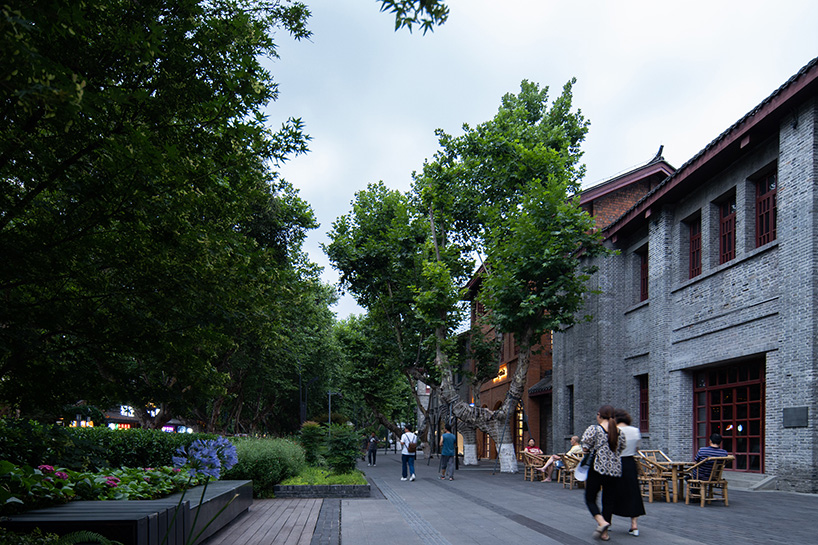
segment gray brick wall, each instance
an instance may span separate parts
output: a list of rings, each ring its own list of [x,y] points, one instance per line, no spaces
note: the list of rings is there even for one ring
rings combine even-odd
[[[791,116],[781,121],[780,129],[761,142],[752,142],[740,159],[673,202],[668,202],[642,221],[642,228],[614,244],[621,254],[601,259],[592,286],[603,293],[587,297],[583,313],[594,315],[594,321],[573,326],[554,336],[554,403],[555,427],[568,418],[567,385],[574,385],[575,433],[580,433],[593,421],[597,408],[604,403],[625,407],[638,418],[638,375],[649,374],[650,430],[643,439],[642,448],[660,448],[673,458],[690,459],[695,452],[693,421],[693,383],[697,370],[744,361],[762,361],[766,367],[763,472],[776,476],[779,489],[818,492],[818,435],[814,421],[818,408],[818,366],[816,362],[818,279],[818,192],[815,187],[818,168],[818,106],[814,97],[797,110],[797,125]],[[755,175],[778,162],[777,241],[755,248]],[[720,266],[718,252],[718,201],[730,193],[737,197],[736,258]],[[701,213],[703,270],[695,279],[688,279],[687,228],[684,222]],[[638,259],[634,253],[648,245],[650,299],[638,304]],[[809,427],[784,428],[783,409],[808,405]]]

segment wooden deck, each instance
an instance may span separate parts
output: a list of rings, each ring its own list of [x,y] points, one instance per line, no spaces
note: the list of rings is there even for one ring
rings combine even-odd
[[[230,524],[201,545],[272,545],[310,545],[323,500],[315,498],[308,499],[255,499],[248,511],[237,518]]]

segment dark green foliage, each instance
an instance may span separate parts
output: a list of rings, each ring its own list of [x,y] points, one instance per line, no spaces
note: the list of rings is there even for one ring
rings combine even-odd
[[[236,446],[238,457],[238,463],[233,467],[222,474],[221,478],[225,480],[253,480],[253,496],[257,498],[271,497],[275,485],[286,479],[298,474],[305,466],[304,451],[302,447],[295,442],[285,439],[237,438],[232,440]]]
[[[105,465],[105,453],[99,444],[87,439],[87,435],[75,433],[76,429],[55,425],[42,424],[28,419],[0,419],[0,460],[5,460],[18,465],[27,465],[35,467],[41,464],[47,464],[77,470],[84,470]]]
[[[121,430],[116,430],[101,428],[76,428],[70,430],[74,436],[83,439],[85,443],[104,452],[108,467],[156,467],[172,465],[172,457],[178,448],[189,446],[196,438],[211,439],[217,437],[212,434],[192,434],[168,433],[156,430],[141,429]]]
[[[337,473],[348,473],[355,469],[356,463],[361,454],[361,447],[363,439],[361,432],[347,425],[333,425],[328,440],[328,447],[326,457],[328,463],[331,469]]]
[[[98,533],[89,531],[78,531],[65,535],[58,540],[57,545],[87,545],[91,544],[100,545],[122,545],[120,542],[109,539]]]
[[[0,419],[0,460],[6,460],[19,465],[37,466],[44,464],[81,471],[107,467],[156,467],[172,465],[171,457],[179,447],[188,445],[198,438],[215,438],[213,434],[177,434],[145,429],[117,430],[102,427],[88,428],[68,428],[54,424],[48,425],[25,419]]]
[[[10,531],[0,526],[0,544],[5,545],[59,545],[59,536],[55,534],[45,534],[38,527],[30,533],[22,534]]]
[[[302,426],[299,439],[305,454],[305,460],[308,465],[317,465],[319,460],[323,457],[326,449],[326,428],[312,421],[306,421]]]

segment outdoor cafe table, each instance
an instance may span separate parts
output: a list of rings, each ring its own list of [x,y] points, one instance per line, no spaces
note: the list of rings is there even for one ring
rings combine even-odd
[[[677,504],[679,497],[679,482],[684,471],[686,469],[695,463],[691,461],[661,461],[663,462],[655,462],[664,468],[670,469],[671,473],[673,496],[673,502]]]

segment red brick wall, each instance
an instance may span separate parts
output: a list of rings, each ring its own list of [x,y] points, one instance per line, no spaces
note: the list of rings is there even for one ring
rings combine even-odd
[[[647,194],[650,189],[650,183],[647,179],[632,184],[598,198],[593,201],[593,212],[598,227],[603,228],[609,225],[627,211],[643,197]]]

